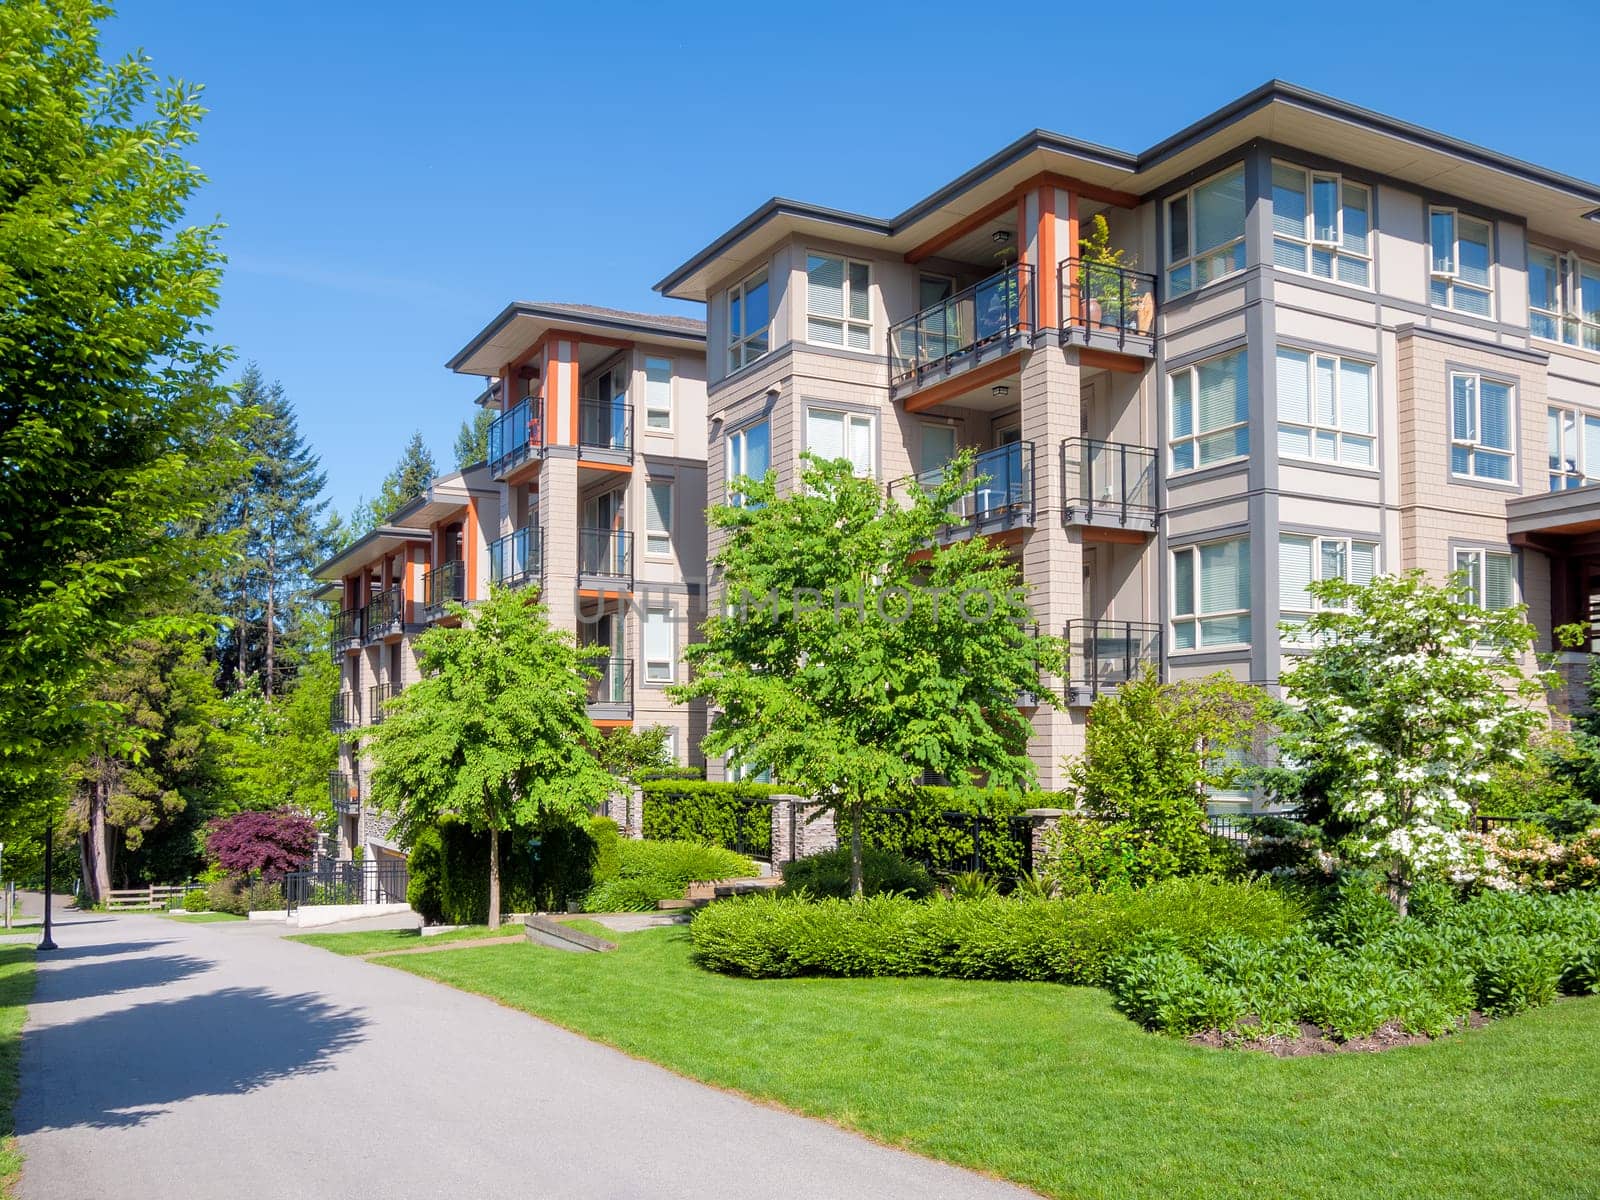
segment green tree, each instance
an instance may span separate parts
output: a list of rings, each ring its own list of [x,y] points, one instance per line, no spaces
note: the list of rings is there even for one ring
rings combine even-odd
[[[498,413],[486,406],[478,409],[472,419],[463,421],[456,435],[454,446],[455,465],[458,470],[486,461],[488,454],[489,428]]]
[[[338,666],[324,654],[310,656],[285,695],[269,701],[253,680],[224,700],[221,724],[228,739],[232,802],[226,811],[241,809],[273,810],[286,809],[312,816],[325,825],[333,818],[328,775],[337,768],[339,738],[328,726],[330,703],[339,688]]]
[[[384,722],[371,728],[372,804],[395,814],[400,835],[407,839],[448,814],[489,835],[489,925],[498,928],[500,917],[500,836],[506,830],[586,817],[607,797],[615,782],[594,757],[596,731],[587,714],[587,681],[594,673],[568,634],[550,628],[543,608],[521,592],[495,589],[488,600],[472,607],[452,606],[461,623],[456,627],[434,626],[415,642],[422,677],[389,702]]]
[[[438,465],[418,430],[411,437],[403,449],[399,461],[384,479],[376,497],[370,501],[359,500],[348,521],[353,537],[359,538],[379,526],[401,507],[423,493],[439,473]]]
[[[600,732],[596,745],[596,756],[602,767],[610,775],[618,779],[636,782],[641,774],[648,769],[667,766],[672,763],[666,748],[670,730],[663,726],[650,726],[639,729],[619,727]]]
[[[1461,835],[1496,766],[1522,756],[1543,717],[1534,706],[1554,678],[1525,671],[1521,662],[1537,636],[1520,607],[1490,612],[1464,597],[1468,579],[1460,572],[1445,587],[1430,585],[1421,570],[1358,585],[1335,580],[1311,585],[1323,608],[1302,627],[1284,627],[1305,642],[1306,650],[1281,677],[1289,702],[1281,716],[1277,745],[1286,762],[1321,779],[1331,814],[1346,831],[1338,843],[1347,856],[1383,871],[1391,904],[1405,916],[1412,886],[1420,878],[1464,863]]]
[[[1003,548],[979,537],[939,546],[937,532],[949,522],[948,510],[970,485],[961,481],[973,458],[959,455],[933,492],[913,487],[904,503],[887,498],[877,481],[855,477],[848,462],[806,458],[799,490],[779,497],[773,478],[733,481],[741,502],[712,508],[709,522],[730,536],[715,558],[729,606],[707,619],[704,642],[689,647],[690,681],[671,689],[676,700],[704,699],[718,710],[704,747],[801,791],[849,819],[853,894],[861,892],[861,814],[865,808],[903,799],[929,770],[962,784],[980,776],[995,786],[1024,785],[1035,777],[1026,749],[1032,726],[1016,705],[1019,693],[1040,691],[1039,670],[1060,670],[1060,640],[1035,635],[1018,577]]]

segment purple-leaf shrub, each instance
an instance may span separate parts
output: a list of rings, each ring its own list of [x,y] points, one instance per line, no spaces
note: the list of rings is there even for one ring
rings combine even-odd
[[[265,879],[275,879],[288,872],[304,869],[311,860],[317,838],[316,826],[309,818],[288,812],[246,811],[213,822],[206,839],[207,853],[228,873],[259,873]]]

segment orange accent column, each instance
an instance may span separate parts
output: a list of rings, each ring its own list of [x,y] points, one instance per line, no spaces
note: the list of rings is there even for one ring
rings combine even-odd
[[[1017,267],[1030,265],[1028,250],[1030,232],[1027,220],[1027,193],[1022,193],[1017,202],[1016,229],[1016,239],[1018,247]],[[1029,324],[1032,319],[1027,291],[1023,290],[1019,296],[1018,305],[1018,319],[1021,324]]]
[[[469,498],[463,537],[464,544],[463,551],[464,562],[463,599],[467,601],[481,599],[477,594],[477,552],[479,525],[478,499]]]
[[[1079,193],[1075,190],[1069,192],[1067,205],[1069,250],[1067,255],[1069,259],[1076,260],[1079,256],[1080,227],[1079,218]],[[1077,272],[1073,271],[1071,279],[1069,314],[1075,323],[1081,320],[1081,287]]]
[[[1047,186],[1039,190],[1039,214],[1038,237],[1039,250],[1038,285],[1040,323],[1043,328],[1056,328],[1059,324],[1059,306],[1060,286],[1056,248],[1056,189]]]

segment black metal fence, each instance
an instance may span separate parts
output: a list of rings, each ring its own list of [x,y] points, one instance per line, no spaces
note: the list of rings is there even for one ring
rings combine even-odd
[[[404,625],[404,598],[402,588],[397,585],[376,594],[364,610],[363,623],[364,637],[367,642],[375,641],[389,634],[402,632]]]
[[[330,647],[332,654],[336,657],[342,652],[352,647],[359,647],[363,635],[362,631],[363,609],[344,610],[335,615],[332,621]]]
[[[355,905],[405,903],[408,877],[406,861],[397,859],[384,859],[373,861],[325,860],[310,869],[286,874],[282,880],[286,909],[291,913],[304,906],[323,905]]]
[[[917,862],[936,875],[973,870],[1004,878],[1030,875],[1033,869],[1032,822],[1027,816],[992,817],[958,810],[946,810],[933,814],[911,808],[886,806],[863,811],[863,846],[890,851]],[[848,846],[851,835],[848,814],[840,813],[837,833],[839,845]]]

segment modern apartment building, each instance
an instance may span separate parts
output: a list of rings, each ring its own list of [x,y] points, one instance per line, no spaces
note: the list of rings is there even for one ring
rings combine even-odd
[[[1279,628],[1314,611],[1309,582],[1420,567],[1437,577],[1465,569],[1481,604],[1527,603],[1547,642],[1552,623],[1588,618],[1600,544],[1600,430],[1600,185],[1590,184],[1275,81],[1142,152],[1130,153],[1036,130],[894,217],[882,218],[774,198],[660,281],[662,295],[707,304],[708,493],[720,498],[729,476],[775,470],[781,486],[794,486],[801,451],[846,457],[891,488],[973,446],[982,478],[952,512],[948,536],[994,536],[1013,549],[1041,624],[1073,645],[1069,678],[1047,681],[1067,703],[1036,710],[1034,753],[1042,785],[1060,784],[1062,759],[1080,748],[1088,703],[1149,661],[1174,680],[1222,670],[1272,686],[1296,643]],[[1119,261],[1080,249],[1101,216]]]

